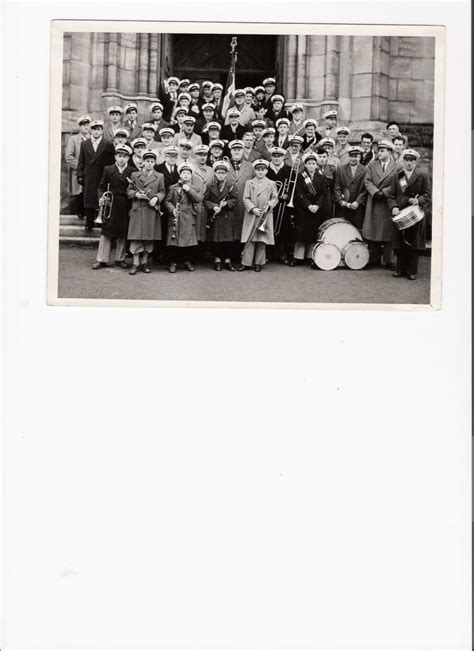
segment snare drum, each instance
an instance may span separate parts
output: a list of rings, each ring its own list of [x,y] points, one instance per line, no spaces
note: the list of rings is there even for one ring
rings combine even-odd
[[[369,252],[367,244],[359,240],[354,240],[347,243],[342,251],[342,257],[345,264],[348,268],[355,270],[361,270],[369,263]]]
[[[333,270],[341,263],[341,250],[334,244],[326,242],[318,242],[313,248],[311,255],[313,261],[319,269],[326,270]]]
[[[404,230],[414,225],[420,221],[424,218],[424,214],[417,204],[413,206],[409,206],[401,210],[396,216],[392,216],[392,221],[398,230]]]

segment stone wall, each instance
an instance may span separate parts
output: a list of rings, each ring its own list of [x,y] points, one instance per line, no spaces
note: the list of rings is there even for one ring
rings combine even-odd
[[[434,94],[435,39],[431,38],[401,37],[390,37],[390,62],[389,119],[402,122],[417,123],[426,123],[433,122]]]

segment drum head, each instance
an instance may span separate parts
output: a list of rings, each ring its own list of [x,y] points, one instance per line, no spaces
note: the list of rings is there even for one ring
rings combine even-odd
[[[369,258],[369,254],[368,247],[363,242],[355,241],[347,244],[343,251],[343,256],[344,262],[348,268],[355,270],[363,269],[368,264]]]
[[[347,220],[335,218],[335,219],[328,220],[321,225],[318,235],[318,240],[326,243],[330,243],[334,244],[342,251],[347,244],[351,241],[357,239],[362,241],[362,236],[356,227]]]
[[[329,243],[319,243],[315,245],[312,254],[313,261],[320,270],[332,270],[336,268],[341,261],[341,253],[336,245]]]

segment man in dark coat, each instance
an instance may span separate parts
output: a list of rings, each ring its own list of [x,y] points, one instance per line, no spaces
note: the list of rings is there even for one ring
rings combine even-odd
[[[327,185],[322,175],[317,172],[317,154],[310,150],[303,155],[304,169],[297,177],[294,199],[295,207],[295,239],[294,260],[301,260],[310,258],[312,249],[317,240],[319,228],[322,222],[319,212],[326,203]],[[312,269],[316,269],[315,262],[311,262]]]
[[[361,159],[361,164],[366,166],[375,159],[375,154],[373,148],[373,141],[374,139],[371,133],[364,133],[361,137],[361,145],[363,152]]]
[[[387,202],[387,196],[391,183],[392,176],[396,173],[396,165],[392,157],[393,145],[390,140],[378,140],[378,148],[377,159],[370,162],[366,167],[365,186],[368,194],[362,231],[364,239],[369,241],[370,260],[372,264],[381,264],[382,248],[385,267],[392,267],[391,250],[392,230],[391,211]]]
[[[86,221],[85,227],[88,232],[92,231],[98,206],[98,202],[97,189],[103,173],[105,166],[113,164],[115,155],[114,145],[103,137],[104,124],[102,120],[91,121],[91,137],[83,142],[80,149],[77,170],[77,177],[78,181],[83,187],[83,198]]]
[[[401,154],[403,169],[393,175],[387,197],[388,204],[393,216],[398,215],[400,211],[410,206],[416,206],[423,210],[427,208],[431,199],[431,192],[430,183],[427,175],[415,169],[420,154],[416,151],[408,148]],[[394,277],[400,277],[406,274],[409,280],[416,280],[418,269],[418,257],[419,251],[425,249],[425,217],[412,226],[400,231],[393,225],[393,246],[397,256],[396,270],[393,274]]]
[[[290,197],[288,192],[289,188],[286,188],[286,193],[283,192],[285,184],[288,184],[291,173],[291,168],[284,163],[285,149],[278,147],[273,147],[271,151],[271,159],[267,174],[267,178],[277,183],[277,187],[279,202],[274,210],[275,258],[284,264],[291,266],[295,264],[291,255],[294,244],[294,224],[292,218],[292,211],[286,207]]]
[[[228,113],[229,124],[224,125],[220,133],[220,138],[226,143],[237,139],[241,139],[242,136],[245,131],[245,127],[239,124],[239,118],[240,114],[238,110],[231,109]]]
[[[166,193],[167,193],[171,185],[176,184],[180,178],[177,169],[177,162],[179,150],[177,146],[170,146],[164,149],[165,160],[162,164],[155,166],[155,170],[163,174]],[[161,242],[157,242],[153,252],[153,260],[157,263],[165,256],[164,243],[167,241],[168,215],[162,210],[161,223],[162,238]]]
[[[107,266],[110,256],[112,240],[116,239],[115,265],[124,268],[128,266],[125,261],[127,236],[129,221],[129,214],[131,202],[127,196],[128,180],[135,170],[127,164],[133,151],[129,146],[120,144],[115,147],[115,164],[105,167],[97,191],[100,206],[105,202],[104,193],[109,191],[113,198],[109,217],[102,225],[102,233],[100,238],[96,261],[93,266],[93,270]]]
[[[366,169],[360,162],[362,151],[362,147],[355,145],[348,148],[349,163],[337,166],[334,191],[335,201],[335,217],[345,219],[351,222],[357,229],[361,230],[364,220],[367,191],[364,184]]]

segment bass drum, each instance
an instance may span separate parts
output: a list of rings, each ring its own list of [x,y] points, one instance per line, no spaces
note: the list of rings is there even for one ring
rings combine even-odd
[[[319,269],[324,270],[332,270],[338,267],[341,261],[341,252],[335,244],[320,242],[313,247],[311,258]]]
[[[359,240],[354,240],[346,244],[342,251],[342,257],[344,262],[347,267],[353,270],[361,270],[369,263],[369,252],[367,244]]]
[[[318,234],[318,241],[334,244],[342,251],[348,243],[354,240],[358,240],[362,241],[362,236],[356,227],[347,220],[340,218],[334,218],[325,221],[320,227]]]

